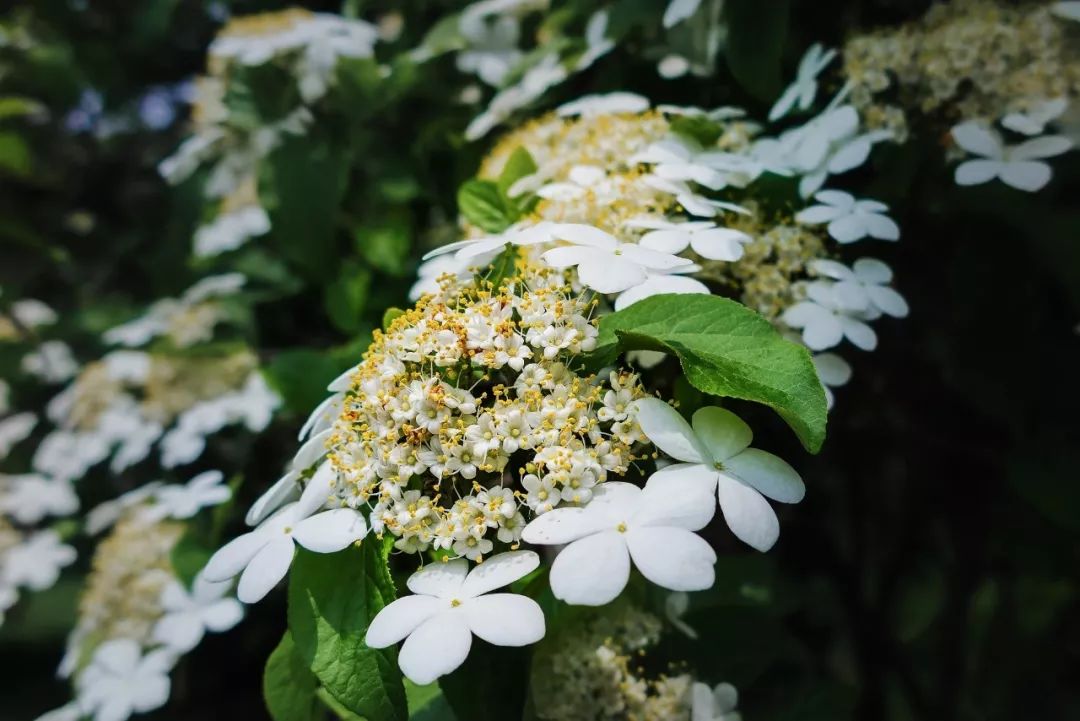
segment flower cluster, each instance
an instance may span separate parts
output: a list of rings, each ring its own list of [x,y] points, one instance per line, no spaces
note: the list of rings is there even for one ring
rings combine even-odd
[[[585,504],[610,474],[624,475],[634,457],[631,447],[641,439],[630,406],[642,393],[635,374],[613,371],[603,379],[574,372],[573,357],[594,347],[597,332],[589,317],[593,305],[569,287],[561,273],[525,263],[515,278],[501,285],[460,286],[446,278],[442,292],[422,298],[416,307],[400,315],[375,341],[335,405],[341,408],[339,419],[308,442],[324,443],[339,478],[338,495],[352,508],[372,503],[372,529],[397,537],[396,548],[414,553],[432,547],[475,559],[491,552],[494,541],[516,544],[524,524],[521,506],[541,514],[564,503]]]

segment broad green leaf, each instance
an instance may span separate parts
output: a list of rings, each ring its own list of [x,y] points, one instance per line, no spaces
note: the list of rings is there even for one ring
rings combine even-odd
[[[404,217],[394,217],[379,225],[359,227],[355,232],[356,246],[363,258],[376,269],[398,276],[405,275],[411,243],[411,235],[408,220]]]
[[[263,693],[267,709],[273,721],[315,721],[320,718],[320,704],[316,697],[318,681],[305,662],[297,653],[291,634],[287,631],[279,644],[267,660],[263,677]]]
[[[517,218],[517,209],[507,202],[495,182],[474,179],[465,182],[458,191],[458,203],[460,212],[473,224],[490,233],[499,233],[511,225]]]
[[[346,261],[342,266],[341,272],[337,279],[327,287],[324,293],[324,306],[329,318],[338,329],[347,334],[355,332],[363,323],[362,316],[368,297],[372,274],[370,270],[354,261]]]
[[[213,549],[208,548],[196,538],[190,529],[173,547],[170,558],[173,569],[178,579],[185,587],[190,588],[195,577],[202,569],[213,553]]]
[[[699,116],[682,116],[674,119],[671,124],[671,130],[676,133],[692,139],[706,148],[713,146],[724,131],[721,125],[705,117]]]
[[[271,235],[283,255],[293,266],[302,270],[312,280],[325,282],[340,266],[335,246],[335,233],[341,200],[345,189],[349,164],[349,155],[340,148],[306,138],[289,138],[269,156],[260,190],[272,221]]]
[[[716,296],[663,294],[647,298],[620,311],[601,317],[596,356],[602,363],[611,362],[618,353],[631,350],[654,350],[675,354],[679,359],[687,379],[696,388],[710,394],[758,402],[773,407],[792,428],[804,446],[813,454],[819,450],[825,438],[826,408],[824,392],[806,349],[781,337],[767,320],[737,302]]]
[[[371,649],[364,644],[364,636],[371,620],[383,606],[393,600],[395,594],[382,547],[376,539],[368,538],[359,545],[334,554],[318,554],[299,549],[291,571],[288,609],[289,627],[299,654],[325,688],[345,708],[369,721],[406,721],[407,707],[401,675],[396,663],[396,649]]]
[[[0,132],[0,173],[6,173],[14,176],[23,177],[30,175],[32,167],[32,159],[30,147],[20,135],[13,132]]]
[[[762,101],[770,101],[776,98],[783,86],[783,73],[782,60],[788,25],[789,0],[771,0],[767,11],[763,11],[761,3],[756,0],[729,0],[725,5],[728,27],[726,50],[727,64],[733,76],[750,94]]]

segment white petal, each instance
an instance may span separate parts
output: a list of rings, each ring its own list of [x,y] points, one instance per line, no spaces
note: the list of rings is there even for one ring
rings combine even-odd
[[[607,519],[602,515],[584,508],[556,508],[535,518],[523,529],[522,538],[526,543],[537,545],[563,545],[592,534],[608,526]]]
[[[725,462],[725,472],[729,472],[750,485],[769,498],[783,503],[796,503],[802,500],[805,494],[805,487],[801,478],[794,468],[777,456],[758,449],[748,448]]]
[[[846,210],[828,205],[816,205],[804,209],[798,212],[794,217],[797,222],[809,224],[820,224],[830,222],[836,219],[848,215]],[[823,193],[829,191],[822,191],[816,194],[819,196]]]
[[[295,545],[291,536],[283,535],[272,540],[255,555],[242,574],[238,585],[237,594],[240,601],[249,604],[258,602],[283,579],[287,572],[294,556]]]
[[[701,465],[676,464],[658,471],[650,477],[638,503],[637,510],[628,523],[633,528],[649,526],[671,527],[694,531],[704,528],[711,520],[715,513],[716,504],[713,500],[713,493],[717,475],[716,471]]]
[[[303,444],[294,457],[292,464],[293,469],[299,471],[305,471],[313,465],[326,454],[326,442],[334,430],[329,428],[324,431],[315,435],[310,438]]]
[[[271,537],[264,532],[253,531],[235,538],[216,552],[210,559],[202,572],[202,576],[208,580],[221,582],[229,580],[238,574],[248,565],[258,552],[270,542]]]
[[[544,252],[541,257],[548,265],[554,268],[563,268],[594,261],[602,261],[612,256],[608,251],[584,246],[562,246]]]
[[[446,600],[424,595],[411,595],[397,599],[382,608],[368,626],[364,642],[371,648],[384,648],[396,643],[410,634],[419,626],[433,616],[449,607]]]
[[[835,387],[844,385],[850,380],[852,373],[851,366],[841,357],[834,353],[824,353],[813,356],[813,362],[823,385]]]
[[[873,304],[881,311],[891,316],[900,318],[908,316],[909,311],[909,307],[905,299],[896,291],[890,287],[882,286],[873,286],[866,289]]]
[[[183,613],[170,614],[161,618],[153,628],[153,639],[169,647],[182,654],[191,650],[200,642],[204,634],[204,628],[195,614],[189,612]]]
[[[865,216],[865,221],[866,227],[870,236],[881,240],[894,241],[898,240],[900,236],[900,229],[896,222],[887,216],[877,213],[873,213]]]
[[[328,422],[330,416],[336,417],[340,408],[340,404],[344,396],[341,394],[333,394],[322,401],[309,416],[302,427],[298,435],[298,440],[302,441],[310,435],[315,427]],[[319,433],[326,428],[321,427]]]
[[[779,535],[779,524],[774,511],[764,498],[758,491],[736,479],[728,477],[721,473],[718,485],[718,498],[726,523],[736,537],[756,549],[763,552],[769,550],[775,543]]]
[[[867,257],[856,260],[852,267],[855,277],[863,283],[874,284],[881,284],[890,282],[893,277],[893,273],[890,267],[884,262],[874,258]]]
[[[203,609],[201,616],[203,622],[208,630],[215,632],[221,632],[231,629],[243,618],[244,610],[241,604],[232,598],[225,598]]]
[[[301,545],[309,550],[319,553],[332,553],[342,550],[367,535],[368,527],[363,515],[350,508],[338,508],[316,514],[299,522],[293,532],[293,538]]]
[[[677,294],[710,294],[709,288],[699,281],[695,279],[677,275],[659,275],[649,277],[645,282],[624,291],[616,298],[615,309],[620,310],[648,297],[655,295],[672,293]]]
[[[353,377],[357,372],[359,366],[353,366],[342,373],[327,386],[327,391],[336,393],[348,390],[351,386]]]
[[[830,314],[819,315],[810,323],[805,326],[802,336],[803,342],[812,350],[818,351],[827,349],[835,346],[843,339],[844,329],[839,319]]]
[[[1008,155],[1010,161],[1021,161],[1041,159],[1056,156],[1069,151],[1074,144],[1069,138],[1062,136],[1044,136],[1026,141],[1010,149]]]
[[[554,597],[574,605],[600,606],[614,600],[622,591],[629,579],[630,561],[623,534],[611,529],[574,541],[561,551],[551,566],[549,581]]]
[[[681,252],[689,246],[690,240],[690,234],[684,230],[678,229],[661,229],[644,234],[640,241],[641,246],[662,252],[672,254]]]
[[[850,212],[856,207],[856,200],[852,195],[844,191],[827,189],[817,192],[813,198],[832,207],[839,211],[846,213]]]
[[[645,270],[637,263],[623,257],[618,257],[608,254],[604,258],[596,259],[578,265],[578,273],[580,281],[585,285],[602,294],[607,294],[620,292],[644,282],[648,276]]]
[[[411,575],[407,582],[407,587],[414,593],[448,599],[458,596],[469,570],[469,563],[464,559],[457,559],[446,562],[431,562]]]
[[[876,334],[870,326],[863,322],[846,316],[841,316],[838,320],[842,328],[844,336],[857,347],[863,350],[870,351],[874,350],[877,345],[877,338]],[[818,347],[814,350],[820,350]]]
[[[1050,180],[1052,176],[1052,171],[1049,165],[1040,161],[1014,161],[1004,164],[999,174],[1000,179],[1006,184],[1017,189],[1029,192],[1034,192],[1043,188]]]
[[[489,643],[500,646],[518,647],[536,643],[545,636],[545,624],[543,612],[538,604],[532,599],[522,595],[509,593],[499,593],[474,598],[464,602],[461,607],[466,622],[472,633]]]
[[[680,528],[658,527],[637,527],[627,533],[627,546],[635,566],[652,583],[671,590],[680,591],[696,591],[711,588],[715,580],[714,565],[716,561],[716,554],[708,543],[695,533]]]
[[[970,153],[992,159],[1000,159],[1003,155],[1003,149],[998,135],[984,126],[975,122],[964,122],[952,128],[951,135],[958,146]]]
[[[283,476],[256,500],[245,517],[245,523],[250,526],[257,526],[271,514],[287,503],[291,502],[299,498],[300,492],[298,483],[299,473],[295,471],[290,471]]]
[[[677,460],[693,463],[705,463],[708,455],[689,424],[676,410],[666,403],[656,398],[644,398],[635,402],[637,410],[636,419],[646,437],[663,452]]]
[[[849,215],[835,219],[828,224],[828,234],[840,243],[850,243],[864,238],[868,233],[865,216],[855,215]]]
[[[555,238],[565,240],[580,245],[609,250],[615,249],[617,243],[616,239],[611,235],[591,225],[562,223],[555,226],[553,232]]]
[[[843,145],[832,154],[829,160],[827,168],[829,173],[836,174],[843,173],[861,166],[865,163],[869,156],[872,148],[871,142],[862,136],[854,139]]]
[[[487,559],[471,570],[460,589],[461,598],[473,598],[510,584],[529,574],[539,566],[540,560],[538,555],[532,551],[521,550],[501,553]]]
[[[171,690],[171,683],[169,677],[164,675],[158,675],[145,678],[141,678],[134,689],[132,697],[132,707],[135,712],[143,713],[157,709],[165,705],[169,698]]]
[[[459,667],[467,657],[472,644],[472,634],[464,622],[463,613],[445,613],[430,618],[412,632],[403,645],[398,657],[399,665],[405,676],[418,685],[426,685]]]
[[[333,488],[336,481],[336,473],[331,462],[327,460],[319,466],[308,482],[302,493],[297,506],[297,518],[302,519],[314,513],[323,507],[331,497]]]
[[[961,163],[955,170],[954,179],[957,185],[964,186],[983,184],[997,177],[1004,168],[1004,164],[996,160],[972,160]]]
[[[738,261],[744,253],[743,243],[751,241],[749,236],[737,230],[726,228],[717,228],[693,234],[691,242],[693,250],[704,258],[727,261]]]
[[[749,446],[753,439],[753,433],[749,426],[731,411],[714,406],[700,408],[692,418],[693,431],[698,440],[705,445],[714,461],[723,461],[738,453]]]

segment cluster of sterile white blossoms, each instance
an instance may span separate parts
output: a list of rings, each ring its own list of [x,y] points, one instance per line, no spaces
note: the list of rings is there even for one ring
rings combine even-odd
[[[188,586],[181,582],[172,563],[172,552],[186,530],[185,522],[201,510],[227,501],[231,494],[219,471],[206,471],[182,485],[148,484],[97,508],[87,515],[87,532],[96,533],[112,525],[109,533],[97,546],[79,606],[76,625],[68,637],[67,650],[58,672],[72,681],[76,698],[43,718],[93,718],[97,721],[122,721],[134,713],[148,712],[165,704],[170,696],[169,673],[183,654],[192,650],[207,632],[221,632],[233,627],[243,616],[242,606],[228,595],[233,585],[226,583],[211,583],[198,574]]]
[[[196,82],[196,95],[193,110],[194,132],[172,155],[160,164],[160,173],[171,183],[179,183],[201,166],[212,166],[203,193],[218,205],[195,235],[195,255],[201,257],[216,255],[235,249],[270,230],[270,217],[259,202],[256,184],[260,164],[287,136],[303,134],[312,122],[311,108],[332,89],[339,58],[372,58],[379,31],[368,22],[296,8],[232,19],[219,33],[209,47],[207,75]],[[295,94],[295,106],[278,118],[234,118],[225,102],[230,86],[245,69],[270,65],[285,72],[294,85],[281,91]]]

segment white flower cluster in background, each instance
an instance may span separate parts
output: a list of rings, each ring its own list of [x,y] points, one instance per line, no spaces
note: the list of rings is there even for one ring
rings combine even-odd
[[[225,316],[219,299],[234,295],[242,289],[246,280],[241,273],[227,273],[203,278],[191,286],[178,298],[166,298],[155,301],[142,316],[108,330],[103,335],[104,342],[131,348],[144,346],[157,337],[167,337],[176,347],[183,348],[211,339],[216,326]]]

